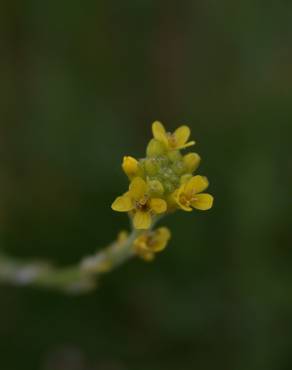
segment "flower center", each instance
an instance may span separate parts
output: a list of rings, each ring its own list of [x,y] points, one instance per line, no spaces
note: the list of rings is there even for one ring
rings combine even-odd
[[[147,240],[147,244],[149,247],[153,247],[155,244],[154,236],[152,235],[150,235]]]
[[[144,195],[144,197],[140,199],[136,203],[136,209],[142,211],[148,211],[149,208],[148,203],[148,196]]]
[[[191,201],[189,197],[188,198],[186,194],[181,194],[180,199],[180,203],[186,206],[189,206]]]
[[[180,195],[180,200],[181,204],[185,205],[185,206],[189,207],[192,203],[193,202],[197,200],[196,193],[197,192],[193,191],[189,194],[184,193]]]
[[[168,131],[167,136],[169,144],[170,147],[175,148],[177,145],[177,141],[175,135],[169,132]]]

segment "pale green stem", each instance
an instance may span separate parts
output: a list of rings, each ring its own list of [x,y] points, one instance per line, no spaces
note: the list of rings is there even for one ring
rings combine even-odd
[[[49,263],[41,261],[24,262],[17,259],[0,254],[0,282],[11,283],[9,284],[24,286],[33,286],[42,287],[64,291],[77,294],[84,293],[95,288],[97,284],[98,277],[103,274],[107,273],[124,263],[135,255],[133,244],[136,238],[146,231],[141,230],[137,230],[132,226],[132,231],[130,235],[123,240],[119,239],[115,241],[107,247],[101,250],[95,254],[84,258],[78,264],[70,266],[58,268]],[[155,225],[160,220],[161,216],[156,216],[153,221],[151,230]]]
[[[118,240],[109,246],[93,255],[82,259],[80,263],[63,268],[57,268],[47,263],[38,261],[25,263],[13,258],[4,255],[0,255],[0,281],[16,285],[29,285],[50,288],[75,293],[81,293],[93,289],[96,285],[98,276],[108,272],[122,264],[135,255],[133,243],[139,234],[144,233],[134,229],[131,234],[123,241]]]

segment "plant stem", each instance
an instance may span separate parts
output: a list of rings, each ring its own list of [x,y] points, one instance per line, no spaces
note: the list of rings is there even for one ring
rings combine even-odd
[[[133,241],[143,232],[133,229],[132,233],[124,240],[117,240],[107,247],[98,252],[94,255],[83,258],[80,263],[70,266],[62,268],[57,268],[48,263],[35,261],[25,263],[13,258],[0,254],[0,281],[11,284],[24,286],[28,285],[49,288],[74,293],[79,293],[86,292],[95,288],[97,281],[97,277],[114,269],[134,256]]]

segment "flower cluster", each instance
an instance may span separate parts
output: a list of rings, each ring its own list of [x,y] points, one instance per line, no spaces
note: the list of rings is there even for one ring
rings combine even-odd
[[[194,174],[200,163],[200,156],[194,152],[182,155],[182,150],[194,145],[195,141],[189,141],[190,131],[188,126],[182,125],[172,133],[166,131],[162,123],[155,121],[152,125],[153,137],[147,146],[145,158],[138,160],[130,156],[124,156],[122,167],[130,182],[128,190],[113,202],[112,209],[119,212],[127,212],[132,220],[134,228],[140,230],[150,230],[157,219],[161,216],[179,209],[191,212],[194,208],[200,210],[207,210],[211,208],[213,203],[213,196],[203,191],[208,187],[208,181],[206,177]],[[170,236],[169,230],[166,234],[165,228],[152,232],[144,233],[135,243],[136,252],[145,259],[151,260],[154,253],[164,248]],[[153,247],[156,243],[157,237],[160,242],[163,238],[162,248]]]

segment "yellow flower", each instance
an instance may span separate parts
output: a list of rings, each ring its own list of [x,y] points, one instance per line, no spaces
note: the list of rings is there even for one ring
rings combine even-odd
[[[160,251],[164,250],[168,243],[171,237],[171,234],[169,229],[165,227],[161,227],[154,231],[144,233],[137,238],[134,242],[134,247],[135,251],[139,256],[148,261],[154,259],[154,253],[160,252]]]
[[[201,210],[207,210],[211,208],[213,204],[213,196],[209,194],[205,193],[200,193],[207,188],[209,184],[207,178],[202,176],[197,175],[193,177],[185,183],[180,186],[178,190],[175,191],[173,196],[178,206],[182,209],[186,211],[192,211],[192,207]]]
[[[160,214],[166,212],[167,208],[167,203],[163,199],[157,198],[153,198],[149,196],[149,191],[148,186],[144,180],[140,177],[136,177],[130,184],[129,191],[115,200],[112,205],[112,209],[119,212],[128,212],[132,211],[134,215],[133,218],[133,223],[136,229],[149,229],[152,223],[152,216],[156,214]]]
[[[130,178],[136,177],[139,171],[139,162],[134,158],[130,156],[124,156],[123,160],[122,167],[126,175]]]
[[[159,121],[155,121],[152,125],[152,130],[154,138],[160,142],[164,144],[167,150],[179,150],[193,145],[196,143],[193,141],[187,142],[190,136],[190,128],[186,125],[181,126],[172,133],[166,132],[164,126]]]

